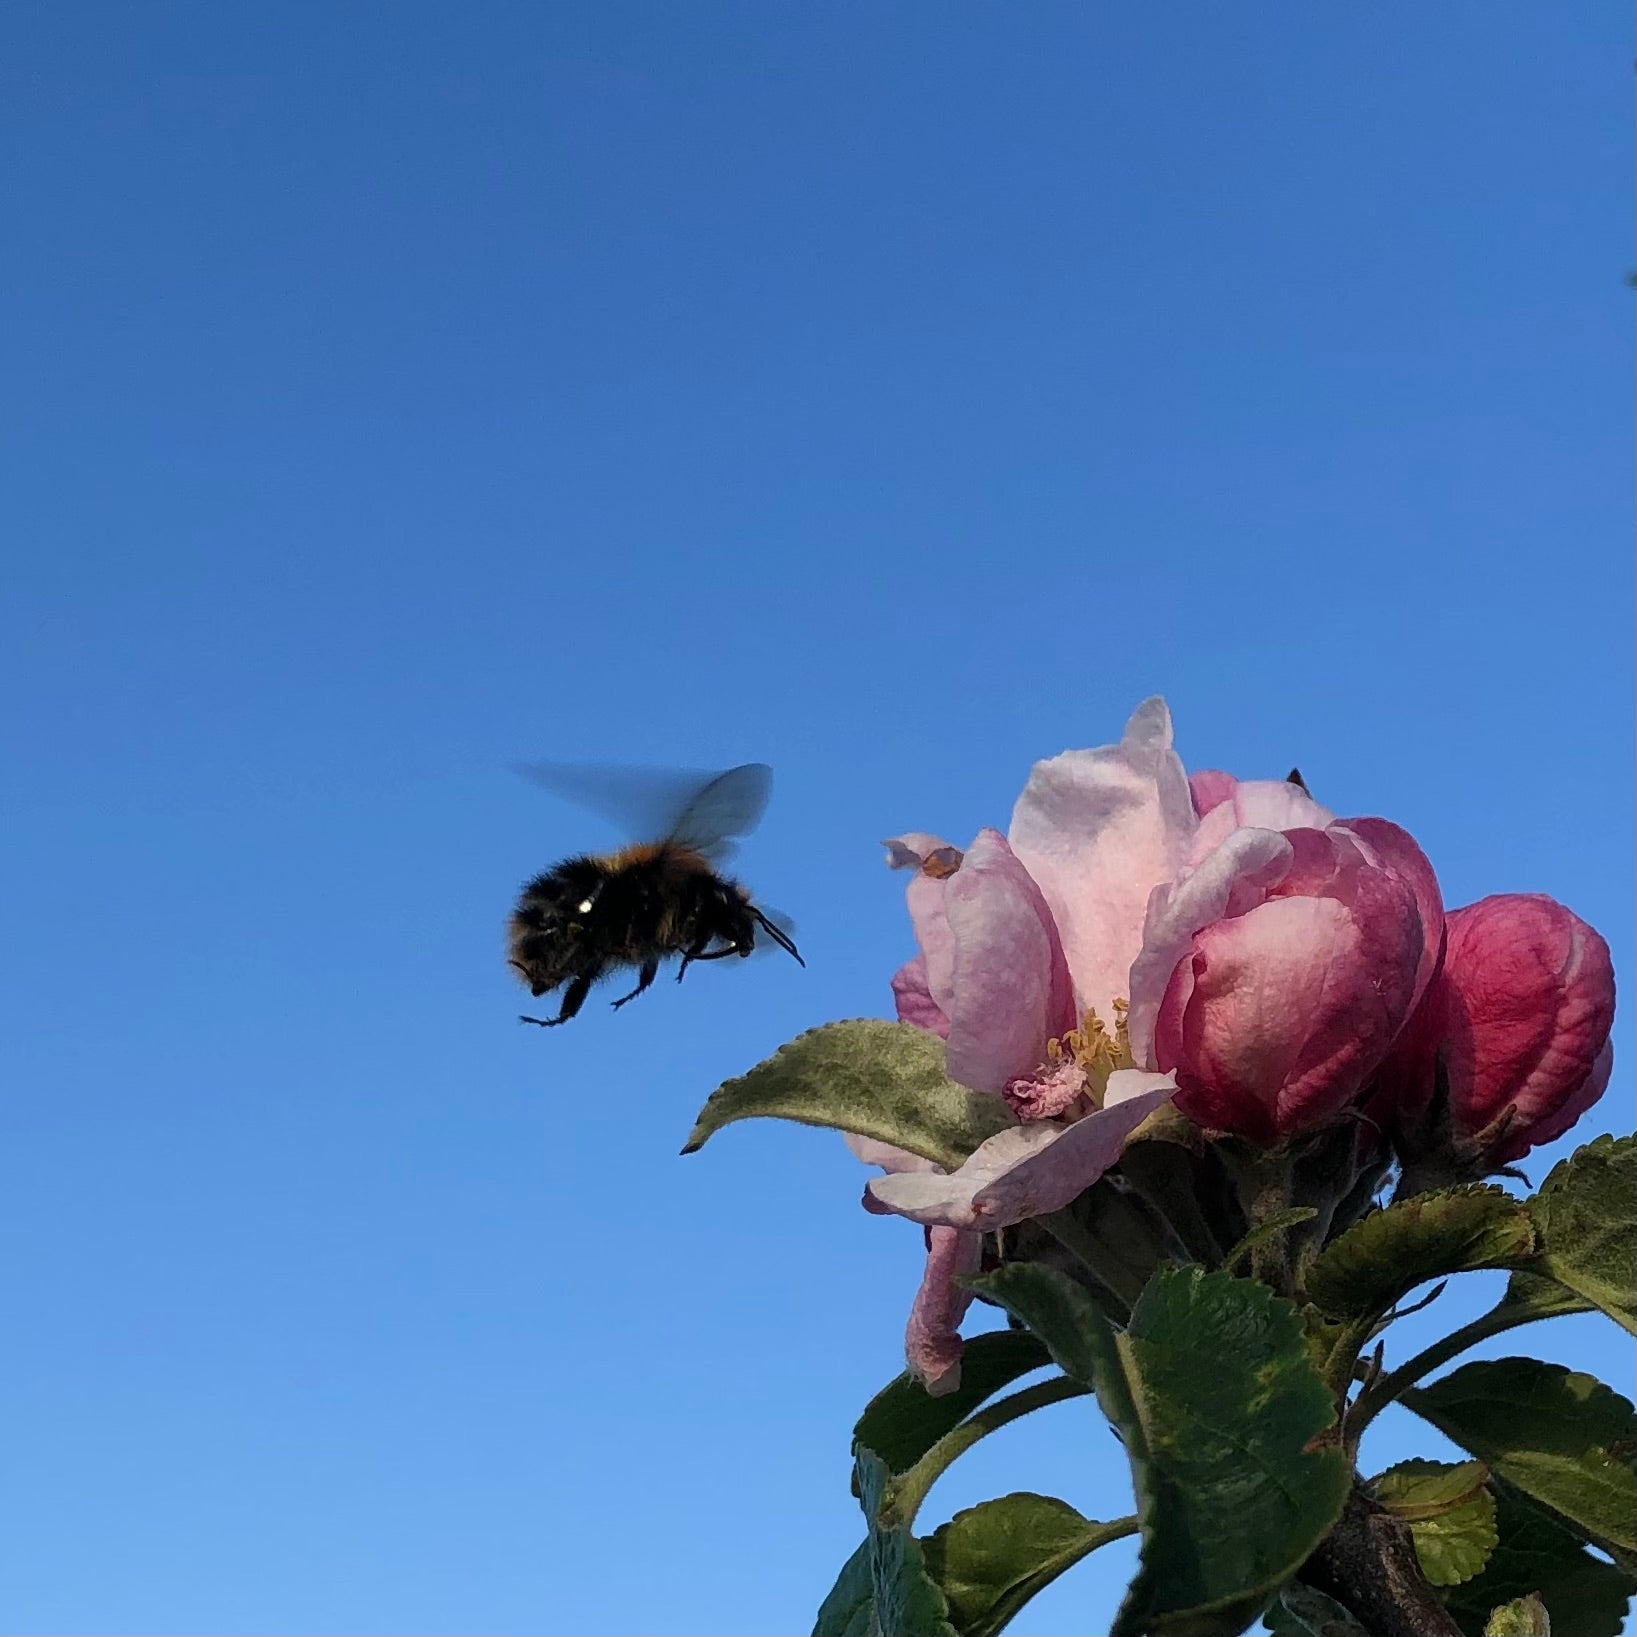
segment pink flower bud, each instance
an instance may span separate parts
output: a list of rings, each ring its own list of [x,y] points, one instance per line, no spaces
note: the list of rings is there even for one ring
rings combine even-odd
[[[1344,824],[1321,828],[1237,827],[1150,902],[1142,952],[1132,970],[1132,1050],[1151,1052],[1153,1067],[1172,1072],[1180,1088],[1175,1105],[1201,1126],[1272,1146],[1329,1122],[1357,1098],[1385,1058],[1431,974],[1443,928],[1424,924],[1423,916],[1442,922],[1431,871],[1406,834],[1388,826],[1400,856],[1390,859]],[[1287,807],[1307,799],[1292,787],[1273,792]]]
[[[1611,956],[1603,937],[1562,905],[1545,895],[1495,895],[1449,913],[1444,967],[1384,1070],[1380,1084],[1411,1161],[1429,1157],[1412,1150],[1438,1139],[1465,1151],[1452,1156],[1479,1170],[1493,1170],[1562,1135],[1601,1095],[1609,1080],[1615,991]],[[1447,1085],[1447,1111],[1433,1108],[1440,1056]]]

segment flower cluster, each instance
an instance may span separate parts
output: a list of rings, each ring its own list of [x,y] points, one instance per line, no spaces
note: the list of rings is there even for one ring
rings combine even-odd
[[[878,1143],[852,1142],[860,1158],[886,1171],[867,1185],[866,1204],[927,1226],[929,1264],[906,1337],[910,1366],[933,1393],[957,1385],[964,1296],[956,1280],[978,1266],[985,1234],[1063,1210],[1119,1161],[1132,1131],[1168,1102],[1206,1136],[1274,1152],[1345,1124],[1355,1128],[1360,1151],[1393,1149],[1406,1170],[1445,1180],[1496,1172],[1565,1131],[1607,1086],[1615,987],[1604,940],[1559,903],[1541,896],[1504,895],[1446,913],[1433,867],[1407,832],[1381,817],[1339,819],[1313,799],[1298,779],[1242,781],[1215,770],[1188,775],[1174,749],[1169,708],[1157,697],[1136,709],[1119,744],[1065,753],[1035,765],[1004,834],[985,828],[964,851],[932,835],[909,833],[887,843],[891,865],[910,872],[907,897],[919,951],[892,979],[898,1018],[944,1038],[950,1079],[1003,1099],[1018,1119],[952,1172]]]

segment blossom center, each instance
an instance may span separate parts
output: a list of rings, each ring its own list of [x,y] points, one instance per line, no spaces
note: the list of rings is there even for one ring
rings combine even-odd
[[[1120,998],[1113,1002],[1114,1024],[1112,1032],[1094,1010],[1086,1011],[1079,1027],[1047,1042],[1045,1060],[1032,1074],[1008,1080],[1001,1094],[1020,1121],[1077,1116],[1100,1108],[1112,1072],[1133,1066],[1127,1027],[1128,1002]]]

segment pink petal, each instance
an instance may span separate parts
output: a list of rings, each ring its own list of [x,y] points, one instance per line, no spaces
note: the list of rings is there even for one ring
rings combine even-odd
[[[1614,976],[1608,946],[1598,933],[1560,904],[1544,895],[1506,894],[1449,913],[1445,971],[1447,1018],[1443,1044],[1453,1112],[1461,1128],[1478,1134],[1510,1111],[1513,1122],[1501,1136],[1498,1164],[1560,1134],[1600,1095],[1607,1082],[1602,1064],[1614,1013]]]
[[[1241,825],[1281,830],[1300,828],[1323,829],[1335,821],[1335,815],[1317,802],[1299,785],[1281,779],[1239,781],[1233,795],[1236,817]]]
[[[947,879],[958,872],[962,854],[938,837],[916,831],[886,840],[889,866],[916,870],[906,889],[906,900],[919,947],[924,960],[925,987],[932,1004],[947,1016],[952,995],[954,944],[945,913],[945,888]]]
[[[947,1038],[950,1025],[948,1017],[931,997],[925,955],[917,954],[894,974],[891,984],[898,1021],[906,1022],[942,1038]]]
[[[1333,816],[1298,787],[1283,781],[1236,781],[1232,798],[1216,803],[1202,819],[1183,860],[1183,870],[1196,868],[1234,832],[1247,827],[1287,832],[1297,829],[1325,830],[1333,821]]]
[[[1295,853],[1292,844],[1277,832],[1255,829],[1236,829],[1191,872],[1153,891],[1148,906],[1141,949],[1130,969],[1129,1037],[1134,1062],[1148,1067],[1154,1065],[1154,1031],[1159,1009],[1175,970],[1189,950],[1195,931],[1255,903],[1290,867]]]
[[[1414,1001],[1419,1002],[1443,961],[1445,941],[1445,912],[1437,876],[1427,856],[1405,829],[1383,818],[1367,817],[1344,820],[1341,828],[1362,839],[1375,860],[1398,873],[1414,890],[1423,933],[1423,953],[1417,972]]]
[[[1199,770],[1189,776],[1190,790],[1196,814],[1202,818],[1224,802],[1231,802],[1238,781],[1233,775],[1217,770]]]
[[[1489,1155],[1493,1165],[1510,1164],[1521,1158],[1532,1148],[1554,1141],[1566,1133],[1591,1106],[1597,1102],[1606,1090],[1612,1073],[1613,1042],[1606,1040],[1586,1078],[1568,1093],[1556,1109],[1544,1115],[1533,1124],[1507,1134],[1507,1138]]]
[[[1340,896],[1283,896],[1285,882],[1266,903],[1237,918],[1222,920],[1198,932],[1162,1003],[1155,1033],[1155,1060],[1173,1069],[1180,1087],[1176,1106],[1207,1129],[1231,1131],[1262,1143],[1276,1142],[1329,1119],[1354,1099],[1377,1068],[1407,1018],[1423,941],[1412,889],[1391,872],[1362,866],[1338,883]]]
[[[935,1162],[886,1142],[845,1131],[842,1135],[848,1148],[858,1160],[867,1165],[874,1165],[889,1173],[937,1171],[941,1168]]]
[[[1046,1041],[1072,1028],[1075,1016],[1067,964],[1049,911],[1040,890],[997,831],[984,829],[967,852],[960,870],[943,883],[945,914],[953,945],[947,1061],[949,1077],[964,1085],[998,1094],[1009,1080],[1032,1072],[1044,1058]]]
[[[963,1345],[958,1329],[973,1295],[957,1286],[956,1279],[978,1272],[982,1258],[982,1234],[943,1227],[928,1228],[925,1272],[911,1310],[904,1338],[908,1369],[921,1380],[929,1396],[943,1396],[958,1389]]]
[[[1121,1070],[1111,1077],[1106,1107],[1066,1127],[1038,1121],[1001,1132],[980,1145],[957,1171],[948,1175],[906,1174],[873,1179],[868,1185],[870,1193],[889,1209],[923,1223],[989,1231],[1065,1207],[1119,1159],[1128,1136],[1147,1116],[1173,1096],[1176,1088],[1170,1077]]]
[[[1129,996],[1131,964],[1141,947],[1143,918],[1150,889],[1175,875],[1197,822],[1186,775],[1172,745],[1171,717],[1163,699],[1153,698],[1137,708],[1119,745],[1065,753],[1035,766],[1013,812],[1010,835],[1013,850],[1039,885],[1061,936],[1081,1008],[1095,1008],[1106,1023],[1112,1018],[1112,1000]]]

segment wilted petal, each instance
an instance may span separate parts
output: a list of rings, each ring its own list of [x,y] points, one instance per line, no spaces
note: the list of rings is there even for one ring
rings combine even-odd
[[[1177,873],[1197,821],[1183,765],[1173,749],[1170,714],[1163,699],[1153,697],[1133,713],[1121,744],[1065,753],[1036,764],[1015,807],[1010,828],[1011,847],[1040,887],[1061,935],[1080,1005],[1111,1019],[1113,999],[1128,996],[1130,967],[1141,945],[1143,918],[1150,889]]]
[[[957,1171],[946,1175],[908,1174],[872,1179],[868,1191],[891,1210],[926,1224],[990,1231],[1065,1207],[1120,1159],[1127,1137],[1146,1117],[1176,1092],[1171,1077],[1121,1070],[1110,1078],[1106,1107],[1068,1126],[1035,1121],[1000,1133],[981,1144]]]
[[[1008,1081],[1001,1092],[1012,1113],[1024,1121],[1055,1118],[1064,1115],[1076,1106],[1089,1090],[1090,1079],[1085,1069],[1071,1057],[1065,1057],[1054,1064],[1043,1065],[1031,1076],[1021,1076]]]
[[[892,869],[920,868],[929,858],[953,856],[958,864],[959,851],[937,836],[922,832],[906,832],[899,836],[886,839],[882,844],[888,849],[887,863]]]
[[[945,912],[945,882],[958,871],[962,857],[960,850],[927,833],[909,832],[886,841],[889,866],[915,870],[906,890],[906,900],[922,958],[926,993],[935,1007],[947,1016],[953,992],[954,943]]]
[[[958,1328],[972,1300],[972,1293],[957,1286],[957,1279],[978,1272],[982,1258],[982,1233],[937,1226],[927,1229],[927,1256],[923,1279],[913,1303],[905,1335],[905,1352],[909,1371],[920,1379],[930,1397],[947,1395],[959,1387],[963,1345]]]
[[[1129,1039],[1134,1062],[1145,1067],[1154,1063],[1154,1025],[1174,969],[1189,951],[1195,932],[1255,902],[1289,870],[1294,856],[1293,844],[1277,832],[1259,829],[1235,829],[1196,868],[1175,882],[1155,888],[1148,905],[1141,948],[1130,969]]]
[[[967,852],[960,870],[943,883],[945,915],[952,939],[952,1003],[948,1006],[947,1073],[962,1085],[997,1093],[1013,1078],[1031,1072],[1043,1059],[1046,1041],[1073,1026],[1073,997],[1064,953],[1042,893],[999,833],[985,828]]]

